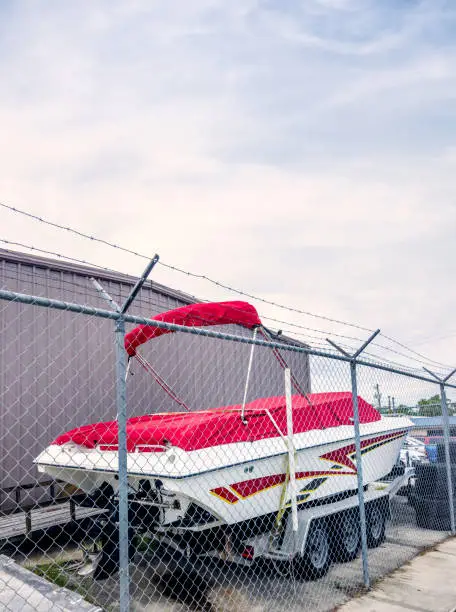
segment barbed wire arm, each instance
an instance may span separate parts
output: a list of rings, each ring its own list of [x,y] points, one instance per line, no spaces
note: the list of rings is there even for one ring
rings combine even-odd
[[[113,310],[119,313],[122,311],[120,307],[111,296],[107,293],[103,287],[95,278],[91,277],[90,280],[96,289],[100,294],[105,301],[111,306]]]
[[[121,314],[126,314],[128,310],[131,305],[154,267],[159,260],[158,254],[156,254],[151,260],[144,271],[142,275],[137,282],[126,299],[120,310]]]
[[[423,371],[424,370],[434,378],[441,384],[445,384],[456,372],[456,368],[451,371],[446,377],[442,378],[437,375],[432,371],[429,369],[425,367],[423,367]]]
[[[93,283],[102,296],[118,314],[115,324],[117,401],[118,475],[118,502],[119,524],[119,571],[120,593],[120,612],[127,612],[130,608],[129,546],[129,521],[128,488],[127,412],[126,389],[126,384],[130,363],[130,359],[126,363],[126,354],[124,345],[125,337],[125,315],[159,258],[156,254],[149,263],[120,308],[99,283],[93,279]]]

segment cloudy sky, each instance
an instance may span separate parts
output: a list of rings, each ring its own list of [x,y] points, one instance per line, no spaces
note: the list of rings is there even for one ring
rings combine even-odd
[[[150,255],[158,251],[163,261],[210,276],[263,297],[307,311],[376,328],[440,362],[456,365],[456,321],[453,313],[456,295],[456,178],[456,4],[439,0],[147,0],[75,2],[3,0],[0,5],[0,200]],[[0,237],[80,258],[137,275],[143,269],[143,260],[51,229],[0,209]],[[229,298],[233,295],[161,267],[154,271],[155,279],[205,298]],[[303,326],[365,337],[367,332],[263,305],[261,312]]]

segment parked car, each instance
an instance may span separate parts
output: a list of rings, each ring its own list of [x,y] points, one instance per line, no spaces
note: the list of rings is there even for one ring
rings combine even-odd
[[[430,459],[427,453],[427,445],[423,441],[408,435],[400,452],[400,461],[406,466],[412,466],[423,462]]]

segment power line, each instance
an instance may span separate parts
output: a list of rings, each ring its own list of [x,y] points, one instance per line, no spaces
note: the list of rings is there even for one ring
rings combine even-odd
[[[158,263],[166,268],[197,279],[205,280],[218,287],[226,290],[275,307],[299,314],[316,318],[338,324],[347,326],[364,331],[371,332],[371,329],[355,324],[298,309],[262,298],[228,285],[204,275],[188,271],[161,261]],[[75,235],[145,259],[150,259],[150,257],[132,250],[64,225],[59,224],[24,210],[0,202],[0,206],[12,212],[23,215],[34,220],[52,227],[66,231]],[[3,239],[2,242],[30,249],[38,252],[50,254],[61,258],[91,266],[111,272],[115,272],[114,270],[71,257],[52,252]],[[386,339],[396,344],[411,353],[427,361],[420,363],[430,363],[445,367],[451,367],[446,364],[430,359],[424,355],[408,347],[404,344],[384,334],[380,334]],[[325,331],[307,327],[297,324],[283,321],[269,317],[262,317],[265,319],[324,334],[330,333]],[[332,332],[330,335],[360,341],[361,339]],[[377,345],[387,350],[398,354],[408,359],[413,359],[393,349],[381,345]]]
[[[114,270],[94,264],[85,260],[74,258],[55,252],[42,249],[22,243],[15,242],[0,238],[0,242],[17,246],[49,255],[55,256],[59,258],[73,261],[101,269],[104,271],[115,272]],[[364,341],[360,338],[318,329],[305,326],[291,322],[271,317],[262,316],[262,320],[266,320],[300,329],[312,331],[324,335],[329,335],[359,342]],[[285,332],[300,336],[307,339],[321,340],[320,338],[311,334],[297,332],[293,330],[286,329]],[[412,358],[398,351],[380,344],[377,344],[378,347],[406,358],[407,360]],[[446,367],[439,362],[430,359],[428,360],[424,357],[425,361],[420,361],[420,363],[429,364],[434,364]],[[153,306],[160,306],[159,304],[150,302]],[[67,284],[76,284],[66,280]],[[326,346],[323,342],[321,346]],[[194,296],[189,296],[194,298],[198,299]],[[202,301],[211,301],[206,299]],[[389,339],[386,335],[384,337]]]
[[[431,342],[435,342],[446,339],[455,337],[456,336],[456,332],[451,332],[449,333],[441,336],[433,337],[428,338],[424,340],[414,343],[416,347],[417,346]]]
[[[40,282],[32,272],[25,270],[21,270],[21,275],[27,283],[33,284],[33,290],[41,286],[45,297],[50,289],[59,291],[63,294],[71,292],[71,296],[78,296],[83,297],[84,301],[99,297],[97,293],[89,282],[84,284],[68,278],[56,279],[49,278],[46,282]],[[301,336],[311,348],[324,350],[329,353],[336,352],[319,337],[290,330],[283,328],[283,332],[292,336]],[[413,368],[397,361],[393,361],[369,351],[364,352],[365,360],[375,363],[391,364],[391,365],[413,373],[420,372],[417,368]],[[155,307],[158,312],[162,312],[164,308],[163,304],[153,299],[152,294],[148,292],[147,297],[138,295],[136,302],[140,307],[145,308]],[[19,280],[17,275],[11,275],[4,273],[2,278],[16,282]],[[357,347],[343,342],[339,344],[348,351],[352,352]],[[413,359],[413,358],[393,350],[394,349],[388,349],[408,359]],[[383,345],[377,345],[380,349]]]
[[[143,258],[151,259],[150,258],[134,251],[108,241],[85,233],[70,227],[61,225],[28,212],[8,205],[0,201],[0,206],[8,210],[25,216],[58,229],[64,230],[75,235],[88,239],[95,242],[100,243],[133,255]]]
[[[219,287],[249,298],[278,308],[304,315],[355,328],[363,331],[372,332],[373,330],[359,325],[332,318],[323,315],[319,315],[306,311],[288,306],[259,297],[244,291],[225,284],[215,280],[205,275],[189,272],[175,266],[173,266],[164,262],[159,262],[163,266],[167,268],[198,279],[205,280]]]
[[[54,256],[60,259],[73,261],[82,264],[93,267],[112,273],[116,273],[116,271],[93,263],[86,260],[78,259],[55,252],[39,248],[26,244],[12,241],[0,238],[0,242],[10,245],[18,246],[24,248],[44,254]],[[329,335],[361,342],[364,341],[360,338],[341,334],[327,330],[321,330],[316,328],[312,328],[288,321],[266,316],[262,316],[263,320],[271,321],[283,325],[287,325],[301,329],[312,331],[324,335]],[[202,299],[191,294],[187,294],[196,301],[210,302],[210,300],[206,298]],[[319,338],[308,334],[299,334],[293,331],[294,335],[300,335],[304,337],[315,338]],[[77,283],[66,280],[64,281],[68,284],[72,284],[77,285]],[[140,297],[138,297],[135,302],[137,303],[141,301]],[[237,309],[241,312],[243,310]],[[159,306],[159,304],[154,305]]]
[[[355,324],[336,319],[287,306],[254,295],[233,287],[211,278],[206,275],[191,272],[159,260],[160,265],[166,268],[201,280],[205,280],[216,286],[272,306],[300,314],[316,318],[370,332],[373,330],[356,324]],[[106,245],[124,252],[146,259],[150,259],[150,257],[132,250],[74,229],[48,220],[18,208],[0,202],[0,206],[12,212],[23,215],[34,220],[58,229],[63,230],[83,238]]]
[[[450,365],[439,362],[431,359],[427,357],[423,354],[416,351],[410,348],[404,344],[400,342],[385,334],[381,333],[380,335],[386,339],[392,342],[408,351],[413,354],[423,359],[427,360],[428,363],[433,363],[445,367],[451,367]],[[394,349],[388,349],[392,351]]]

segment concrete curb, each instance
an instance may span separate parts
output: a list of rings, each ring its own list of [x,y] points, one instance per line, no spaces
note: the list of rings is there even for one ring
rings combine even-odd
[[[0,609],[11,610],[35,609],[44,612],[50,611],[65,612],[102,612],[101,608],[92,605],[87,602],[78,594],[63,587],[59,587],[14,562],[14,560],[4,555],[0,555]]]

